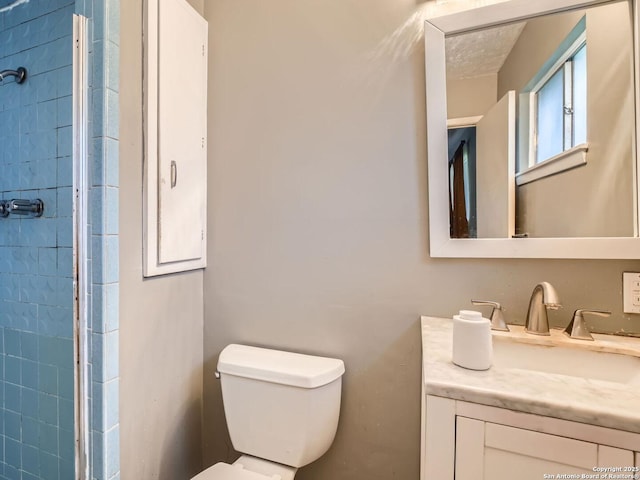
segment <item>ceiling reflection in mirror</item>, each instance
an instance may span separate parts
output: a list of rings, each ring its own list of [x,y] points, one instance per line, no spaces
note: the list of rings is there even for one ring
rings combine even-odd
[[[449,124],[449,215],[451,238],[567,237],[634,237],[635,169],[635,133],[633,31],[630,2],[619,1],[584,9],[539,17],[503,26],[446,37],[447,113]]]

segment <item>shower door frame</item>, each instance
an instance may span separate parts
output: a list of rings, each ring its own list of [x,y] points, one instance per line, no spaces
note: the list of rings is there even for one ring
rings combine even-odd
[[[82,15],[73,14],[73,89],[72,93],[73,111],[73,204],[74,316],[74,341],[75,375],[74,395],[75,461],[76,479],[85,480],[89,478],[90,426],[88,414],[89,410],[89,381],[88,372],[89,356],[88,352],[89,290],[89,256],[90,240],[88,230],[89,160],[88,149],[89,136],[88,127],[89,106],[88,91],[88,19]]]

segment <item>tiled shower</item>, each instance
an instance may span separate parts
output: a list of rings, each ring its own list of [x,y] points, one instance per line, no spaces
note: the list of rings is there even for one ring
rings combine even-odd
[[[44,212],[41,218],[12,214],[0,220],[0,365],[1,423],[0,479],[70,479],[74,477],[74,388],[72,207],[72,16],[75,6],[74,0],[33,1],[0,13],[0,70],[22,67],[27,68],[27,80],[19,85],[12,77],[0,82],[0,194],[2,199],[43,199]]]
[[[14,199],[43,200],[45,210],[40,218],[12,213],[4,217],[0,206],[0,480],[71,480],[76,478],[119,479],[117,328],[118,324],[117,267],[117,122],[117,83],[119,0],[0,0],[0,71],[25,67],[28,78],[20,84],[10,75],[0,81],[0,203]],[[87,386],[80,403],[87,406],[84,424],[76,422],[74,363],[74,180],[74,112],[73,93],[74,12],[89,18],[87,49],[89,53],[87,96],[88,100],[87,155],[89,182],[87,190],[91,213],[86,228],[89,294],[86,300],[89,310],[86,326],[87,355],[85,361]],[[85,452],[76,467],[76,428],[84,429],[84,437],[77,437]]]

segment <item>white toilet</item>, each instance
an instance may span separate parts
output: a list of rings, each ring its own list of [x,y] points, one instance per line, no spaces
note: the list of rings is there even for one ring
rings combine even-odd
[[[197,475],[191,480],[292,480],[298,468],[313,462],[328,450],[334,439],[338,423],[341,394],[341,378],[345,370],[342,360],[300,354],[233,344],[228,346],[221,352],[217,368],[220,375],[225,414],[230,435],[234,449],[243,454],[234,464],[218,463]]]

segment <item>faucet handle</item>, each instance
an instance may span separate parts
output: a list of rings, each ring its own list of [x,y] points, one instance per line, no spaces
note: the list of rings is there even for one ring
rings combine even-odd
[[[593,341],[594,339],[588,329],[584,320],[583,314],[590,314],[598,316],[607,317],[611,315],[611,311],[606,311],[582,309],[575,310],[571,321],[564,331],[565,334],[571,338],[583,340]]]
[[[492,301],[476,300],[471,300],[472,305],[485,306],[489,306],[493,307],[490,317],[491,321],[491,329],[499,331],[509,331],[509,329],[504,318],[504,312],[503,308],[500,303]]]

